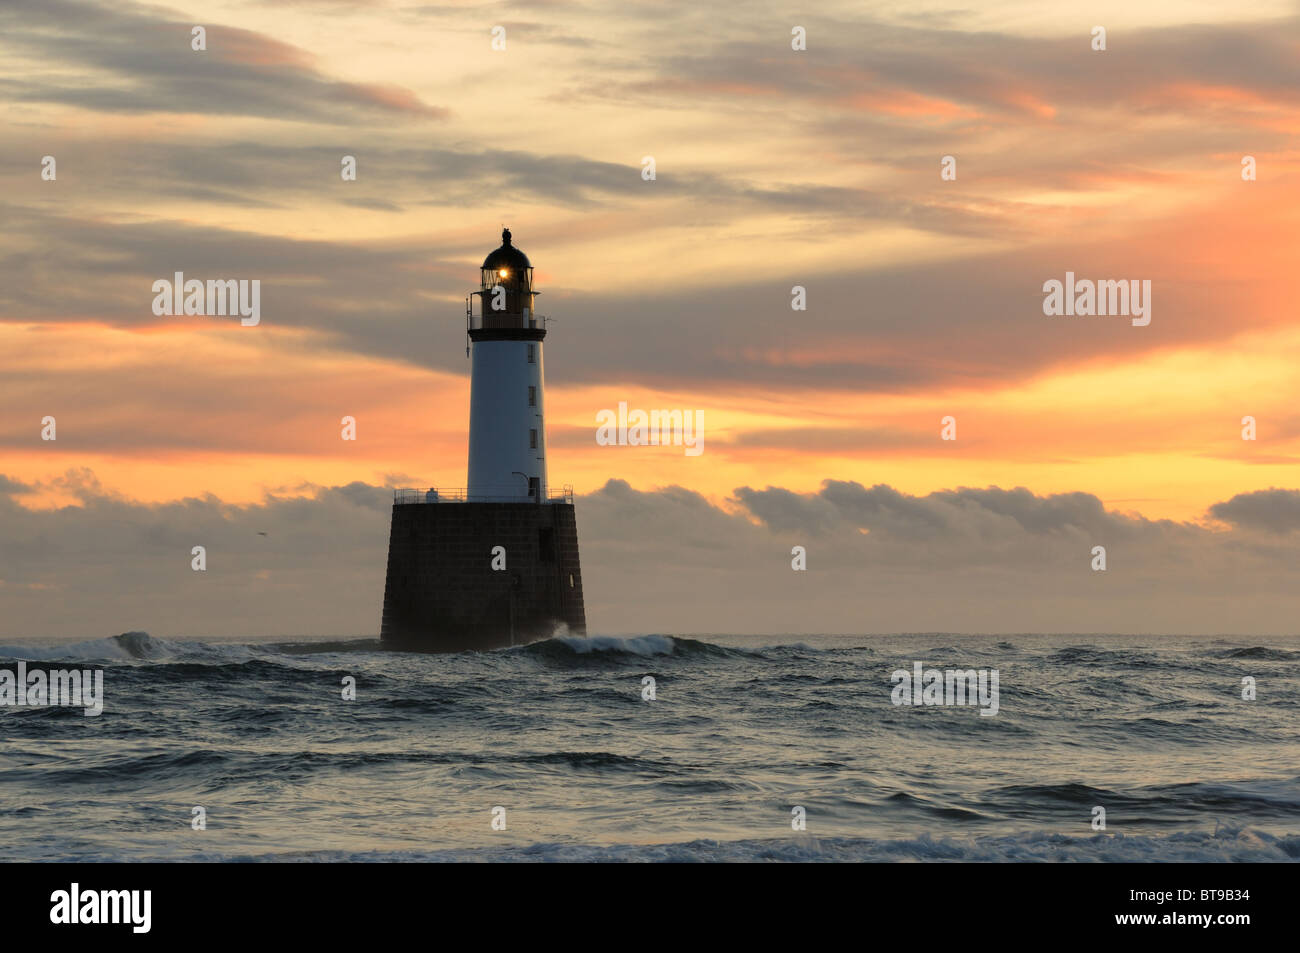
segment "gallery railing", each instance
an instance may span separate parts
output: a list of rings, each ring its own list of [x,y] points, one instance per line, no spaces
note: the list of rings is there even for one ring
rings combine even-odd
[[[467,488],[402,488],[394,490],[394,504],[454,503],[461,502],[516,502],[573,503],[574,492],[572,485],[565,485],[560,489],[549,488],[544,498],[538,499],[537,495],[524,493],[517,487],[496,487],[476,488],[472,494]]]

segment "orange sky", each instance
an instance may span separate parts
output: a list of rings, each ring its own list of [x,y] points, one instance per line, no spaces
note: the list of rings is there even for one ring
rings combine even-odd
[[[1190,520],[1233,493],[1294,484],[1300,444],[1294,373],[1300,354],[1289,279],[1297,256],[1297,97],[1276,65],[1295,24],[1267,5],[1245,14],[1204,5],[1079,5],[1080,15],[1008,3],[998,30],[981,11],[938,23],[843,3],[797,21],[777,7],[725,33],[683,8],[674,30],[651,11],[560,4],[542,18],[506,4],[435,13],[402,4],[271,7],[217,2],[196,17],[181,7],[105,6],[58,31],[101,30],[99,52],[76,61],[33,24],[5,31],[0,51],[31,72],[1,119],[5,291],[0,300],[0,473],[38,488],[21,499],[37,508],[71,500],[58,482],[66,471],[90,469],[107,491],[146,502],[209,494],[251,502],[268,490],[356,481],[464,485],[468,398],[461,303],[504,221],[533,261],[552,328],[547,347],[551,481],[588,492],[617,477],[640,489],[679,483],[722,502],[740,485],[814,491],[826,478],[888,484],[911,494],[958,486],[1026,486],[1038,494],[1086,490],[1116,509]],[[183,268],[189,276],[260,278],[265,289],[263,325],[152,316],[150,282]],[[1153,322],[1043,316],[1041,283],[1070,269],[1082,277],[1153,280]],[[704,411],[705,453],[595,445],[595,414],[618,405]],[[1206,75],[1193,69],[1218,31],[1224,60]],[[208,50],[188,50],[191,23],[208,24]],[[1092,22],[1108,24],[1108,51],[1089,49]],[[788,48],[793,23],[808,27],[808,52]],[[809,310],[789,311],[789,287],[807,287]],[[358,181],[340,181],[339,158],[358,156]],[[940,156],[957,156],[957,181],[940,181]],[[358,419],[358,442],[340,440],[342,416]],[[57,181],[40,180],[41,156],[58,158]],[[44,415],[58,418],[58,441],[39,440]],[[943,416],[957,417],[958,440],[938,439]],[[489,29],[506,24],[507,50],[491,50]],[[1257,158],[1258,181],[1241,180],[1241,156]],[[1258,420],[1258,440],[1240,439],[1242,416]],[[644,155],[656,157],[656,181],[641,178]],[[141,43],[158,72],[138,67]]]

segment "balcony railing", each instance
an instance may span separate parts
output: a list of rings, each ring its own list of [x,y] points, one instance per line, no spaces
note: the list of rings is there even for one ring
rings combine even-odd
[[[467,330],[508,328],[509,329],[546,329],[548,318],[543,315],[531,315],[523,311],[513,313],[509,311],[495,312],[489,311],[485,314],[467,313]]]
[[[573,504],[574,492],[572,485],[564,485],[561,489],[549,488],[545,497],[540,500],[533,496],[520,494],[517,487],[490,487],[475,490],[472,496],[467,488],[402,488],[394,490],[394,504],[458,503],[469,502],[499,502],[522,503],[536,502]]]

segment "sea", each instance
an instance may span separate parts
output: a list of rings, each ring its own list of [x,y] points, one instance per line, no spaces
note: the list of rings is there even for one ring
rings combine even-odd
[[[447,861],[1292,862],[1300,859],[1300,637],[935,634],[754,636],[716,634],[564,637],[486,653],[427,655],[387,652],[374,638],[172,639],[134,632],[81,642],[0,644],[0,669],[89,669],[103,672],[103,711],[90,717],[78,707],[0,706],[0,861]],[[924,670],[997,672],[997,711],[992,705],[900,703],[918,663]]]

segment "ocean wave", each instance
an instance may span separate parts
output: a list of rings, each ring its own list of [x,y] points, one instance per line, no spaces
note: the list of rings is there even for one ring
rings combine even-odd
[[[80,642],[45,645],[0,645],[0,658],[42,661],[163,661],[205,658],[223,661],[254,658],[266,654],[266,647],[235,643],[217,643],[174,641],[156,638],[143,631],[133,631],[107,638]]]
[[[1287,818],[1300,811],[1300,778],[1252,778],[1233,781],[1194,782],[1154,785],[1124,790],[1106,789],[1075,782],[1002,786],[988,792],[978,799],[1006,811],[1012,807],[1020,813],[1031,810],[1054,810],[1064,807],[1085,810],[1094,805],[1121,807],[1130,812],[1145,809],[1172,820],[1176,816],[1163,809],[1170,808],[1182,813],[1195,811],[1221,824],[1224,820],[1218,815],[1248,815],[1256,820],[1265,817]]]
[[[380,652],[386,651],[380,639],[376,638],[353,638],[355,639],[319,641],[293,641],[269,643],[268,647],[278,652],[290,655],[308,655],[333,653]]]
[[[228,763],[232,759],[228,753],[209,749],[198,749],[186,751],[156,752],[136,756],[112,757],[49,766],[45,765],[9,768],[5,775],[12,780],[31,780],[44,784],[69,785],[75,784],[116,785],[132,786],[144,780],[156,779],[163,782],[181,777],[189,779]]]
[[[1221,658],[1235,658],[1268,661],[1291,661],[1300,660],[1300,651],[1289,651],[1259,646],[1251,647],[1237,648],[1219,651],[1211,654]]]
[[[225,663],[311,655],[386,652],[381,641],[374,638],[316,641],[284,641],[257,643],[189,641],[158,638],[139,630],[107,638],[41,645],[0,644],[0,660],[57,661],[127,661]],[[655,657],[760,657],[769,655],[816,654],[822,651],[802,643],[754,648],[731,648],[691,638],[657,634],[630,637],[596,636],[586,637],[560,636],[496,651],[556,659],[584,656],[611,658],[620,656]],[[397,653],[409,658],[431,658],[437,656]]]
[[[1098,834],[1084,837],[1041,832],[975,837],[922,837],[907,839],[880,839],[819,837],[803,834],[781,839],[720,841],[703,839],[680,843],[593,845],[539,842],[528,846],[424,851],[314,851],[228,856],[209,854],[186,859],[209,861],[256,862],[527,862],[549,863],[624,862],[701,863],[808,862],[1011,862],[1029,863],[1076,862],[1127,863],[1174,862],[1189,863],[1300,862],[1300,835],[1279,836],[1248,829],[1222,829],[1215,833],[1177,833],[1165,835]]]
[[[161,654],[167,651],[166,644],[160,640],[154,640],[145,632],[130,632],[114,637],[70,643],[61,643],[49,645],[0,645],[0,659],[37,661],[58,660],[125,660],[148,657],[148,653],[153,652]]]
[[[173,640],[154,637],[143,631],[132,631],[112,637],[75,642],[38,645],[0,645],[0,659],[36,661],[177,662],[224,664],[289,656],[382,651],[380,640],[371,638],[322,641],[296,641],[255,643]]]
[[[1158,667],[1168,664],[1168,660],[1163,659],[1152,652],[1137,650],[1120,650],[1106,649],[1089,645],[1078,645],[1060,648],[1046,658],[1051,663],[1096,666],[1135,667]]]
[[[645,635],[625,638],[606,636],[581,637],[565,636],[552,638],[499,651],[552,660],[575,660],[581,657],[615,660],[621,657],[649,658],[654,657],[752,657],[753,653],[740,649],[729,648],[689,638],[661,635]]]

